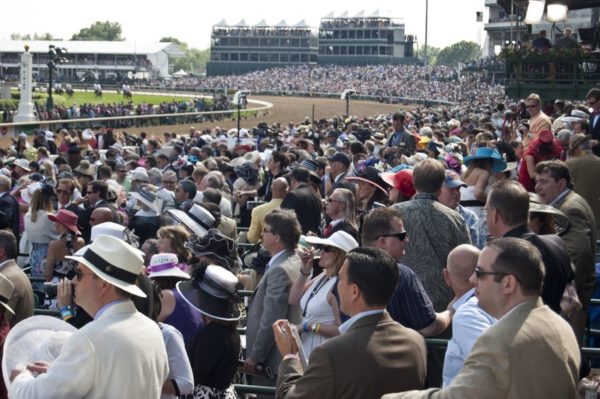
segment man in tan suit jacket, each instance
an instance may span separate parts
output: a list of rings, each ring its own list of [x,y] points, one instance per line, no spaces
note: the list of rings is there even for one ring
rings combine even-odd
[[[600,228],[600,186],[598,183],[600,180],[600,158],[591,152],[590,135],[577,134],[571,139],[570,148],[571,157],[567,162],[573,183],[575,192],[583,197],[588,203],[594,212],[595,218],[596,229]]]
[[[471,279],[476,285],[476,292],[481,308],[498,319],[497,323],[482,334],[476,342],[461,371],[449,386],[443,389],[432,389],[424,391],[414,391],[385,395],[382,399],[419,398],[458,398],[462,399],[477,398],[493,399],[520,398],[553,398],[576,399],[579,376],[580,353],[574,333],[568,323],[541,302],[540,296],[544,273],[544,268],[539,251],[528,241],[517,238],[500,238],[489,243],[480,254],[478,264]]]
[[[16,239],[12,232],[8,230],[0,230],[0,273],[10,280],[14,287],[11,297],[9,298],[8,305],[14,310],[15,314],[6,313],[9,318],[9,324],[12,327],[20,321],[33,315],[34,300],[32,287],[28,278],[14,260],[18,253]]]
[[[340,326],[340,335],[330,339],[314,349],[310,356],[307,369],[303,370],[296,343],[290,339],[290,330],[295,327],[286,320],[278,320],[273,326],[277,345],[284,358],[280,366],[276,398],[376,398],[387,392],[410,389],[418,389],[424,386],[426,371],[426,352],[423,338],[415,331],[404,327],[391,319],[385,308],[397,285],[399,274],[395,259],[382,250],[374,248],[357,248],[349,253],[340,271],[338,287],[341,311],[353,317]]]

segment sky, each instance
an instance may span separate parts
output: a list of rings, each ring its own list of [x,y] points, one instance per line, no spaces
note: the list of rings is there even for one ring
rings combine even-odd
[[[333,11],[336,16],[348,10],[351,17],[363,10],[366,16],[376,11],[404,19],[407,34],[416,35],[420,48],[425,40],[425,0],[383,0],[367,2],[363,0],[310,0],[292,1],[270,0],[249,1],[233,0],[220,1],[186,0],[165,1],[113,0],[86,1],[63,0],[56,2],[45,0],[13,0],[2,3],[3,20],[0,39],[9,40],[12,33],[29,34],[48,32],[67,41],[73,34],[97,21],[120,22],[124,39],[144,43],[153,43],[166,36],[174,37],[186,43],[193,48],[204,49],[210,47],[211,27],[224,19],[230,24],[236,23],[243,19],[251,26],[263,19],[270,24],[276,24],[283,19],[291,26],[303,19],[311,26],[318,27],[321,18]],[[429,0],[429,18],[428,45],[442,48],[462,40],[469,40],[484,44],[483,23],[476,23],[476,11],[485,12],[484,0]]]

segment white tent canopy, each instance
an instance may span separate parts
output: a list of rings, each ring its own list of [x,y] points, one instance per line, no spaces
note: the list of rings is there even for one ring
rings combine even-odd
[[[180,70],[173,73],[172,76],[176,78],[180,78],[183,77],[188,76],[188,73],[186,72],[182,69],[180,69]]]

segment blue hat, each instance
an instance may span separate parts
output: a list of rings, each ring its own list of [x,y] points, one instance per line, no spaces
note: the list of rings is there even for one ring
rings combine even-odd
[[[318,168],[318,164],[313,160],[307,159],[305,159],[298,165],[304,167],[310,171],[316,172]]]
[[[477,149],[476,155],[468,156],[464,158],[464,163],[467,167],[473,160],[482,159],[489,159],[493,160],[492,173],[498,173],[502,171],[506,168],[506,163],[497,149],[486,147],[481,147]]]
[[[468,186],[460,179],[460,176],[454,171],[450,170],[446,170],[446,178],[444,184],[447,187],[451,189],[464,186],[464,187]]]

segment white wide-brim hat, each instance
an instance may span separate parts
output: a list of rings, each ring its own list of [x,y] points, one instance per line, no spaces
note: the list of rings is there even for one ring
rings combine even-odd
[[[144,269],[144,260],[139,250],[136,249],[122,240],[108,235],[100,235],[83,251],[79,251],[71,256],[64,257],[73,260],[82,263],[101,279],[133,295],[145,298],[147,296],[136,284],[138,276]]]
[[[337,248],[347,253],[354,249],[358,247],[358,243],[351,235],[344,231],[335,231],[330,237],[326,238],[321,238],[314,236],[306,236],[305,239],[308,243],[315,245],[329,246]]]
[[[77,329],[70,324],[57,318],[49,316],[37,315],[23,320],[14,326],[7,335],[4,345],[2,363],[3,378],[7,387],[11,385],[9,378],[12,370],[20,366],[25,366],[28,362],[39,361],[43,361],[51,363],[57,358],[64,344]]]
[[[38,190],[42,188],[42,183],[38,182],[34,182],[29,184],[26,188],[21,191],[21,198],[25,203],[30,204],[33,193]]]
[[[183,279],[189,279],[192,277],[180,268],[177,255],[172,253],[159,253],[152,256],[150,263],[147,267],[146,270],[149,279],[164,277],[173,277]]]
[[[138,192],[131,192],[131,196],[148,207],[152,211],[158,215],[159,213],[159,209],[156,203],[156,195],[146,190],[141,190]]]

